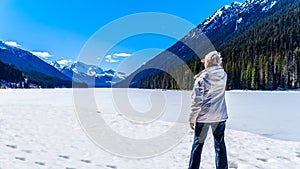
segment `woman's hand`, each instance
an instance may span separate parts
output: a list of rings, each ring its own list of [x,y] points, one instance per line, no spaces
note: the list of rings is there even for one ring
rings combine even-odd
[[[190,127],[193,131],[194,129],[194,123],[190,123]]]

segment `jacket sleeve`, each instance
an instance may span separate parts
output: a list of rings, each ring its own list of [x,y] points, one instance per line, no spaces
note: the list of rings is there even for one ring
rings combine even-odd
[[[192,96],[191,112],[189,117],[189,121],[190,123],[194,123],[195,122],[199,112],[200,112],[202,103],[203,103],[204,87],[204,83],[203,79],[200,78],[200,80],[196,80],[194,86]]]

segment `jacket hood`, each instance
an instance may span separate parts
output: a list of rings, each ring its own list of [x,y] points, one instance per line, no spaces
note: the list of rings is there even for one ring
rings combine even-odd
[[[221,66],[213,66],[209,67],[201,71],[201,72],[194,76],[194,79],[200,78],[198,77],[205,78],[207,76],[209,75],[207,74],[213,74],[214,76],[214,77],[218,78],[222,78],[222,77],[226,76],[226,74],[224,70]]]

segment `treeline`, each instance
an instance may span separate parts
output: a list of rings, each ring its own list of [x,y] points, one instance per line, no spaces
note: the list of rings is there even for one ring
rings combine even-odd
[[[87,84],[83,83],[73,82],[70,80],[63,80],[59,78],[55,77],[48,76],[44,74],[37,72],[29,71],[31,72],[26,72],[24,73],[24,77],[29,80],[28,81],[29,83],[34,84],[41,87],[42,88],[71,88],[73,85],[77,87],[75,88],[86,88],[88,87]]]
[[[204,69],[204,65],[200,63],[200,62],[199,58],[195,57],[194,58],[185,64],[184,65],[180,65],[174,68],[163,71],[161,71],[157,74],[153,74],[141,80],[139,85],[137,86],[132,86],[130,87],[135,87],[153,89],[175,89],[188,90],[193,88],[194,82],[194,75],[198,73],[202,70]]]
[[[266,90],[281,88],[286,89],[299,87],[300,73],[300,32],[299,34],[300,26],[300,8],[297,9],[279,17],[269,19],[248,30],[244,33],[225,44],[220,46],[219,49],[223,55],[224,61],[223,65],[228,74],[228,89],[268,89]]]
[[[24,78],[22,72],[14,67],[15,66],[9,65],[8,65],[0,61],[0,80],[3,80],[9,82],[18,83],[24,81]]]
[[[266,90],[285,89],[300,88],[300,82],[300,8],[298,7],[291,8],[292,10],[283,14],[279,11],[274,15],[267,18],[259,22],[240,33],[236,35],[228,41],[215,48],[222,53],[223,61],[223,66],[228,75],[227,89],[237,89]],[[172,71],[177,73],[171,75],[168,70],[148,77],[140,81],[140,87],[145,88],[182,89],[191,89],[193,85],[193,80],[186,69],[183,69],[184,65],[181,65]],[[194,75],[203,69],[203,65],[196,56],[185,64],[190,68],[190,72]]]

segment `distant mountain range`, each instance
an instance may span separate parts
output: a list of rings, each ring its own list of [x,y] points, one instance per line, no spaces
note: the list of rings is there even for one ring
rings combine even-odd
[[[74,80],[72,81],[82,82],[86,83],[91,87],[111,87],[112,84],[119,82],[124,79],[126,77],[125,73],[119,72],[117,72],[111,69],[109,70],[104,70],[97,66],[93,65],[88,65],[82,62],[76,62],[70,65],[64,66],[61,65],[57,62],[52,62],[51,65],[55,67],[59,70],[65,75]]]
[[[10,68],[17,69],[23,72],[24,76],[18,76],[19,79],[24,81],[24,78],[29,78],[32,83],[36,83],[43,87],[57,87],[62,86],[67,87],[71,87],[72,85],[71,81],[75,82],[78,86],[82,86],[82,84],[87,84],[88,87],[111,87],[112,84],[119,82],[125,78],[125,73],[120,72],[116,72],[113,70],[104,70],[96,66],[92,65],[88,65],[81,62],[77,62],[70,65],[64,66],[56,62],[52,62],[49,64],[34,55],[30,52],[20,48],[7,45],[4,42],[0,41],[0,60],[4,64],[8,64],[6,68]],[[8,77],[7,78],[2,73],[3,79],[12,79]],[[13,76],[10,74],[6,76]]]
[[[56,69],[28,51],[15,47],[7,45],[4,42],[0,41],[0,59],[1,63],[0,76],[0,88],[30,88],[35,87],[33,88],[40,87],[44,88],[67,87],[72,87],[72,83],[71,79]],[[73,82],[79,87],[86,87],[87,85],[83,83]]]

